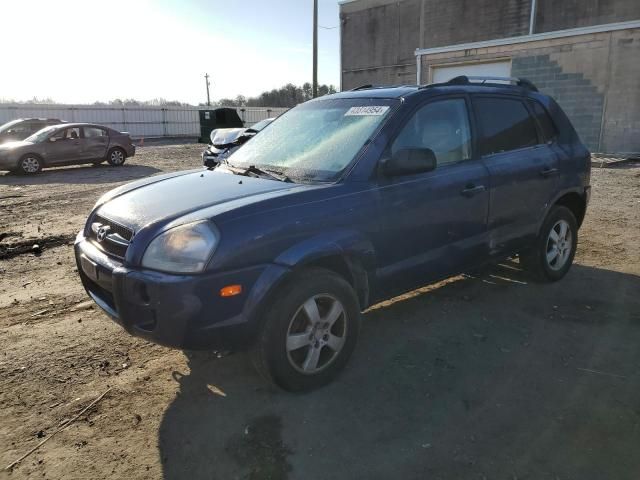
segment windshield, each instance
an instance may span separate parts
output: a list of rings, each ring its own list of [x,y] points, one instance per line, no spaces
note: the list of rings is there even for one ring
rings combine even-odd
[[[252,166],[279,171],[294,179],[299,178],[315,181],[331,181],[336,179],[356,157],[366,143],[374,134],[388,116],[396,101],[387,99],[329,99],[305,103],[288,111],[269,127],[228,158],[233,166],[247,167]]]
[[[4,125],[0,126],[0,133],[3,133],[10,129],[13,126],[23,121],[24,120],[18,119],[5,123]]]
[[[44,141],[49,135],[53,131],[57,129],[57,126],[48,126],[38,131],[25,139],[26,142],[38,143]]]

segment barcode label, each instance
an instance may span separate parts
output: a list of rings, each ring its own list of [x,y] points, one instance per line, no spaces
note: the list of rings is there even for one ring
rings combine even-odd
[[[388,106],[359,106],[355,107],[351,107],[345,114],[345,116],[382,116],[387,112],[390,107]]]

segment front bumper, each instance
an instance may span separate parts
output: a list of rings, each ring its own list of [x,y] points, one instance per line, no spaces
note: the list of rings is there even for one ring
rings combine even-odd
[[[4,155],[0,155],[0,170],[11,170],[16,168],[17,164],[17,160],[11,156],[6,154]]]
[[[244,348],[254,340],[258,326],[257,314],[262,299],[276,278],[283,276],[288,270],[276,265],[263,265],[215,274],[175,275],[146,270],[128,268],[102,252],[80,233],[75,244],[75,255],[79,273],[85,290],[103,310],[129,333],[162,345],[183,349],[222,349],[227,350]],[[219,295],[221,288],[233,284],[241,284],[244,290],[240,295],[224,298]]]

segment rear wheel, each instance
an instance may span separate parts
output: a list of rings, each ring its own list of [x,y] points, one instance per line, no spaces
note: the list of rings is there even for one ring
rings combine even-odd
[[[37,155],[27,154],[21,158],[18,164],[18,171],[22,174],[36,174],[42,170],[42,160]]]
[[[327,384],[344,368],[355,347],[360,325],[360,310],[355,291],[342,277],[328,270],[314,268],[303,271],[276,292],[266,314],[261,332],[251,354],[255,366],[263,376],[283,389],[291,391],[308,391]]]
[[[551,210],[544,222],[534,246],[531,250],[521,253],[520,260],[523,267],[537,279],[543,281],[556,281],[564,277],[571,267],[576,252],[578,228],[574,214],[567,208],[563,206],[555,206]]]
[[[108,163],[113,166],[120,166],[124,164],[126,157],[126,153],[120,148],[115,148],[110,150],[108,154],[107,159]]]

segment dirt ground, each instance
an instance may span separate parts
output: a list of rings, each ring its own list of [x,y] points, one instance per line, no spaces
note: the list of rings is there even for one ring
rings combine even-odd
[[[0,478],[335,479],[638,479],[640,474],[640,169],[637,164],[592,171],[593,198],[580,237],[576,264],[565,279],[553,285],[531,284],[515,263],[505,263],[473,276],[461,276],[374,307],[366,313],[360,343],[346,371],[333,385],[307,395],[292,395],[271,389],[256,375],[243,355],[187,354],[153,345],[127,335],[88,301],[75,272],[71,243],[98,196],[119,184],[148,175],[198,166],[201,145],[146,146],[122,168],[87,166],[49,170],[33,178],[0,174],[0,341],[0,467],[5,467],[45,439],[109,388],[107,396],[12,470],[0,472]]]

